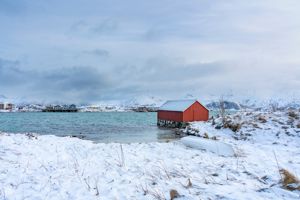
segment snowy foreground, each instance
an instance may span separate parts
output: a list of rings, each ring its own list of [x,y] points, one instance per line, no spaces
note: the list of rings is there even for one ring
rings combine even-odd
[[[188,131],[193,132],[198,135],[215,139],[233,147],[235,155],[225,157],[210,151],[207,142],[205,147],[208,151],[187,147],[180,141],[167,143],[101,144],[96,144],[92,142],[74,138],[50,136],[28,135],[0,133],[0,199],[56,199],[155,199],[171,199],[170,192],[179,199],[300,199],[300,191],[283,190],[279,168],[286,169],[295,175],[300,175],[300,127],[297,127],[300,122],[295,116],[291,117],[286,113],[244,113],[232,117],[231,121],[242,124],[237,133],[229,129],[215,129],[210,122],[192,124]]]

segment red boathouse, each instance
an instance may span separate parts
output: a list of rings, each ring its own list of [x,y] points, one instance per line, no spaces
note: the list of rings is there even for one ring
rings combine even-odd
[[[209,117],[209,110],[198,101],[196,100],[171,100],[173,101],[168,101],[159,108],[158,113],[158,124],[159,126],[180,127],[187,123],[185,122],[202,121],[207,121]]]

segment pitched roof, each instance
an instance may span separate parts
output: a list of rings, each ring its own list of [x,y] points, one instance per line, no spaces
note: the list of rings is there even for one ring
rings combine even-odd
[[[194,100],[170,100],[168,101],[159,108],[159,110],[170,111],[177,111],[182,112],[186,110],[188,108],[194,103],[198,100],[192,99]]]

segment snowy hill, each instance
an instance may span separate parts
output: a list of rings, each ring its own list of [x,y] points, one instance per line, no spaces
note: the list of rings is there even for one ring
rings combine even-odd
[[[158,108],[168,100],[175,100],[174,98],[166,99],[157,96],[149,95],[143,95],[127,99],[117,100],[104,100],[96,102],[90,104],[76,105],[84,112],[91,112],[114,111],[143,110],[145,107],[146,111],[148,108],[154,110]],[[292,108],[300,109],[300,99],[293,96],[288,96],[284,98],[262,99],[253,98],[247,97],[241,97],[230,95],[224,96],[225,109],[232,110],[239,110],[242,108],[256,109],[263,110],[268,110],[276,108],[282,110]],[[30,102],[23,98],[10,98],[5,95],[0,94],[0,102],[7,102],[15,104],[17,108],[22,108],[22,111],[39,111],[48,104],[40,102]],[[181,99],[196,99],[198,100],[209,109],[214,110],[219,109],[219,101],[220,97],[211,95],[206,96],[205,98],[201,98],[191,94],[185,94]],[[53,103],[59,105],[63,105],[66,103],[60,103],[55,102],[57,103]]]
[[[230,101],[224,101],[224,105],[225,109],[232,110],[239,110],[241,109],[241,105],[239,103]],[[206,104],[206,107],[213,110],[216,110],[220,108],[220,102],[213,101],[213,102]]]
[[[123,101],[122,104],[123,107],[138,107],[142,106],[147,107],[159,107],[166,101],[158,97],[152,96],[139,96],[141,97],[137,97],[127,100]]]

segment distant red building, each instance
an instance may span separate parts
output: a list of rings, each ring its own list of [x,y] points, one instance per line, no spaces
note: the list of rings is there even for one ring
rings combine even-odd
[[[207,121],[209,117],[209,110],[198,101],[196,100],[174,100],[172,101],[168,101],[159,108],[158,113],[158,125],[164,125],[167,123],[173,123],[178,124],[175,122],[184,122],[203,121]]]

